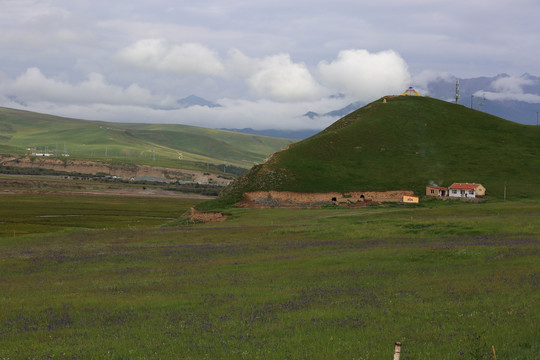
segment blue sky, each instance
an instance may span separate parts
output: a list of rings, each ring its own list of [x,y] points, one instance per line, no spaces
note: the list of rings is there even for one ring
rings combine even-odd
[[[398,93],[409,85],[421,86],[431,79],[453,75],[462,78],[494,75],[505,72],[513,76],[508,82],[511,88],[524,83],[518,77],[524,73],[540,75],[540,27],[538,23],[540,4],[537,0],[465,0],[446,1],[432,0],[342,1],[267,0],[189,1],[157,0],[106,1],[98,0],[0,0],[0,105],[72,117],[112,121],[179,123],[210,127],[237,127],[299,129],[304,128],[321,128],[336,120],[331,118],[312,120],[302,116],[306,111],[327,112],[359,100],[367,102],[388,94]],[[224,105],[218,108],[195,107],[179,108],[175,100],[194,94]]]

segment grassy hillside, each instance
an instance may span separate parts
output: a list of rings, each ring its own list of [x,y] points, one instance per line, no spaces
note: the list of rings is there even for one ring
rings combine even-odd
[[[0,108],[0,152],[25,154],[27,148],[37,148],[37,152],[62,153],[66,149],[71,158],[76,158],[127,162],[174,167],[197,167],[196,163],[223,164],[246,168],[250,168],[253,164],[262,162],[267,156],[293,141],[288,139],[281,139],[182,125],[134,124],[79,120],[5,108]],[[182,160],[177,159],[179,152],[183,154]]]
[[[411,189],[418,194],[424,193],[426,185],[432,182],[442,186],[448,186],[455,182],[477,182],[486,186],[488,196],[502,197],[505,181],[509,197],[540,197],[538,178],[540,166],[540,127],[517,124],[488,114],[450,103],[426,97],[392,97],[385,103],[378,100],[346,116],[320,133],[276,154],[268,163],[255,167],[226,191],[222,197],[222,201],[235,201],[244,191],[263,190],[283,190],[304,192],[352,191]]]

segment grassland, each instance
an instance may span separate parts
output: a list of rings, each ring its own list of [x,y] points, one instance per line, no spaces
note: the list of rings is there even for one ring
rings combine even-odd
[[[536,359],[539,352],[540,284],[540,201],[492,201],[478,204],[430,201],[421,206],[391,206],[359,209],[273,209],[259,210],[229,209],[230,219],[220,224],[189,224],[176,217],[199,200],[184,200],[67,196],[60,197],[11,194],[1,196],[0,285],[0,358],[207,359],[391,359],[395,340],[403,343],[402,359],[492,359],[491,346],[495,347],[498,359]]]
[[[21,154],[27,153],[27,148],[35,148],[37,152],[60,153],[68,152],[71,158],[97,160],[113,163],[130,163],[193,169],[206,169],[206,164],[223,165],[231,165],[243,168],[250,168],[253,164],[262,162],[268,155],[293,142],[292,140],[244,134],[184,125],[112,123],[108,122],[79,120],[5,108],[0,108],[0,153]]]

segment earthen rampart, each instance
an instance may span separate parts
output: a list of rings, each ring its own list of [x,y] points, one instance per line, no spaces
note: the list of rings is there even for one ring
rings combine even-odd
[[[244,193],[244,199],[236,205],[244,207],[319,207],[324,205],[339,204],[344,204],[361,206],[364,204],[369,204],[385,202],[398,202],[402,201],[404,195],[413,195],[413,191],[409,190],[390,190],[392,191],[339,192],[317,193],[304,193],[280,191],[261,191]]]

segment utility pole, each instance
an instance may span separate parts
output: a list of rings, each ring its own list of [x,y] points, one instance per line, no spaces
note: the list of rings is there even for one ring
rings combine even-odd
[[[472,110],[473,106],[473,101],[474,95],[471,95],[471,102],[470,107]]]
[[[456,89],[455,98],[456,104],[458,104],[460,96],[459,91],[459,79],[457,79],[456,82]]]

